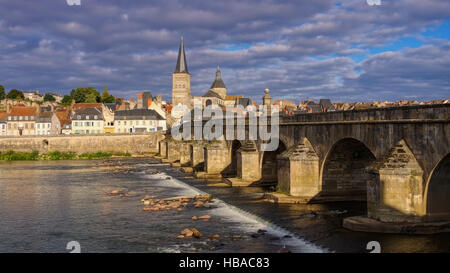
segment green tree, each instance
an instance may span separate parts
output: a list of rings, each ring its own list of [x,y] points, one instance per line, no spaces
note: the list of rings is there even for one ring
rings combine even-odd
[[[64,95],[64,96],[61,102],[62,105],[67,106],[71,105],[73,98],[69,95]]]
[[[44,102],[47,101],[53,102],[56,101],[55,97],[53,95],[49,94],[45,94],[43,100]]]
[[[2,85],[0,85],[0,100],[6,99],[5,98],[6,96],[4,86]]]
[[[106,84],[105,87],[103,94],[102,92],[101,101],[101,102],[106,103],[111,103],[115,102],[115,97],[109,94],[108,90],[108,86]]]
[[[11,89],[9,93],[7,94],[6,98],[11,99],[20,100],[24,100],[25,98],[23,92],[19,90],[15,89]]]
[[[83,102],[89,103],[93,103],[100,102],[101,99],[100,94],[95,88],[91,87],[80,87],[82,88],[73,89],[71,92],[71,96],[75,101],[77,103],[85,103]]]

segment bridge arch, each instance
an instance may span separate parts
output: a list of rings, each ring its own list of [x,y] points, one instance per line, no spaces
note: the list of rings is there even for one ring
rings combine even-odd
[[[221,174],[225,177],[235,177],[237,176],[238,164],[238,151],[242,145],[241,141],[238,140],[228,141],[228,148],[229,164],[224,170]]]
[[[431,220],[450,220],[450,152],[437,164],[431,173],[427,182],[425,193],[426,216]]]
[[[278,166],[277,157],[287,150],[287,146],[280,138],[279,143],[279,144],[277,149],[273,151],[261,151],[260,158],[261,180],[261,181],[266,182],[277,182],[278,178]]]
[[[337,196],[345,199],[342,200],[354,200],[363,201],[367,199],[367,181],[371,178],[365,169],[375,162],[376,158],[370,149],[360,140],[353,138],[343,138],[334,143],[326,155],[322,165],[320,178],[321,184],[321,190],[320,195],[325,196]]]

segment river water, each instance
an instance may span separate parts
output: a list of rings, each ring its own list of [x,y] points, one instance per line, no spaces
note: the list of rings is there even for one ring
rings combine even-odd
[[[258,187],[242,188],[231,188],[221,183],[206,183],[181,172],[177,169],[148,158],[64,161],[48,161],[0,163],[0,252],[70,252],[66,248],[68,242],[75,241],[81,245],[81,252],[211,252],[215,253],[232,252],[276,252],[284,247],[293,252],[368,252],[365,247],[369,241],[380,241],[382,252],[450,252],[450,233],[424,236],[374,234],[349,231],[341,227],[343,217],[363,214],[365,209],[363,203],[340,203],[316,205],[278,205],[262,201],[262,195],[267,189]],[[143,211],[142,198],[147,195],[162,198],[184,195],[191,195],[210,193],[215,197],[209,208],[188,206],[182,211],[175,210],[151,212]],[[202,238],[176,238],[184,228],[196,228],[203,234]],[[211,215],[210,221],[193,221],[192,216]],[[117,189],[128,193],[128,197],[106,194]],[[207,240],[213,234],[221,235],[219,240]],[[120,170],[120,166],[132,166],[132,170]],[[148,174],[147,170],[158,171],[154,174]],[[263,234],[257,230],[267,230]]]

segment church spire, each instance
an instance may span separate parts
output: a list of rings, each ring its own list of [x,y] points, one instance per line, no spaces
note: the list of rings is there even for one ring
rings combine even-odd
[[[181,39],[179,50],[178,58],[176,68],[174,72],[175,73],[189,73],[188,71],[186,57],[184,46],[184,40],[182,36]]]
[[[219,88],[226,88],[226,87],[222,79],[220,67],[218,65],[216,72],[216,76],[214,81],[210,89]]]

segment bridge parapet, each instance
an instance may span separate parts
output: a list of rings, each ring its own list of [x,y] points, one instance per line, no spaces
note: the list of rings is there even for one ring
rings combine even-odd
[[[450,114],[450,104],[439,104],[437,105],[421,105],[397,107],[374,108],[358,110],[338,111],[318,113],[305,113],[288,116],[282,116],[281,120],[281,124],[285,124],[302,122],[306,123],[321,122],[338,122],[365,121],[369,122],[384,121],[394,121],[415,122],[419,120],[441,122],[448,121]]]

